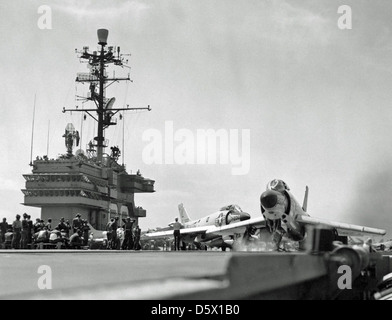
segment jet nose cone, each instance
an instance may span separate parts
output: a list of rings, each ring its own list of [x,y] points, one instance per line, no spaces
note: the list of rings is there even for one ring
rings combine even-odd
[[[277,194],[275,192],[269,191],[267,191],[263,193],[260,198],[261,205],[266,209],[273,208],[277,204],[278,200]]]
[[[251,218],[250,214],[249,214],[245,212],[241,212],[240,215],[240,221],[250,220],[249,219]]]

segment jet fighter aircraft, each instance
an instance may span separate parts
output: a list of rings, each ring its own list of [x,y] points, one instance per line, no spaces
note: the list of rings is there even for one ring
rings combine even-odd
[[[181,231],[182,241],[189,243],[203,244],[220,247],[224,250],[228,248],[233,248],[236,243],[257,239],[261,242],[274,243],[273,247],[278,250],[283,237],[289,241],[302,242],[306,237],[306,225],[322,225],[333,229],[339,237],[358,236],[381,236],[386,234],[385,230],[332,221],[311,217],[307,212],[307,206],[309,190],[307,186],[302,207],[290,192],[288,185],[283,180],[275,179],[267,183],[267,190],[261,194],[260,199],[261,212],[263,217],[251,218],[249,214],[242,211],[238,205],[232,205],[221,208],[219,211],[198,220],[191,220],[182,203],[179,207],[180,217],[184,227]],[[145,239],[162,238],[173,239],[173,230],[144,233]],[[240,244],[237,248],[241,248]]]
[[[180,215],[180,220],[184,227],[180,231],[182,241],[187,244],[194,244],[200,248],[205,248],[205,246],[216,247],[224,249],[232,247],[235,234],[244,234],[249,226],[260,227],[265,227],[265,222],[263,218],[259,217],[255,219],[251,219],[250,215],[242,210],[239,206],[234,204],[223,207],[218,211],[197,220],[191,220],[182,202],[178,207]],[[149,232],[143,234],[143,239],[151,239],[160,238],[173,239],[173,230],[165,228],[165,231]],[[169,227],[173,224],[170,222]]]
[[[350,236],[381,236],[386,234],[385,230],[325,220],[312,217],[307,213],[307,205],[309,189],[310,188],[306,187],[305,195],[302,207],[290,192],[290,189],[284,181],[278,179],[274,179],[267,184],[267,190],[261,194],[260,200],[261,212],[266,221],[266,225],[271,233],[277,233],[282,236],[285,235],[290,239],[297,241],[303,241],[306,235],[306,225],[321,225],[329,227],[335,230],[339,236],[345,237]]]

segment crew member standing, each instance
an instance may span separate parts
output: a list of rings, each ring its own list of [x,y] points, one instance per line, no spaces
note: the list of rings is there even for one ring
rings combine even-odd
[[[66,222],[67,229],[65,229],[66,231],[67,238],[69,238],[71,230],[72,230],[72,225],[71,227],[70,223],[68,219]]]
[[[108,244],[107,245],[108,249],[111,249],[112,247],[112,228],[111,226],[113,222],[114,224],[114,218],[113,218],[107,223],[106,227],[107,235]]]
[[[173,223],[174,237],[174,249],[175,251],[179,251],[180,249],[180,243],[181,239],[180,234],[180,230],[183,226],[179,221],[178,223],[178,218],[175,218],[175,222]]]
[[[141,248],[140,240],[141,234],[141,230],[139,226],[136,226],[135,230],[134,245],[134,250],[140,250]]]
[[[113,222],[112,222],[110,226],[112,234],[112,249],[116,250],[119,249],[118,244],[118,239],[117,235],[118,223],[119,218],[117,217],[116,216]]]
[[[122,247],[123,250],[129,250],[133,249],[133,236],[132,231],[134,220],[130,220],[132,219],[129,217],[127,217],[125,221],[123,218],[124,226],[124,230],[125,232],[124,239]]]
[[[23,215],[22,225],[21,238],[20,247],[21,249],[25,249],[27,248],[28,232],[28,216],[25,212]]]
[[[89,235],[90,228],[88,224],[87,220],[83,220],[83,224],[81,229],[83,233],[83,245],[86,246],[88,245]]]
[[[31,222],[31,217],[29,214],[27,217],[28,226],[27,243],[28,247],[30,245],[31,247],[32,242],[33,230],[34,228],[32,220]]]
[[[13,237],[12,241],[11,246],[13,249],[19,249],[20,242],[21,238],[22,222],[20,220],[21,216],[18,214],[17,216],[16,214],[16,219],[13,223],[12,228],[13,226]]]
[[[7,218],[3,218],[3,220],[0,224],[0,245],[4,243],[5,241],[5,235],[7,232],[9,227],[6,219]]]
[[[76,218],[73,219],[72,226],[74,234],[75,234],[77,230],[81,229],[82,225],[82,221],[81,216],[78,212],[78,214],[76,214]]]

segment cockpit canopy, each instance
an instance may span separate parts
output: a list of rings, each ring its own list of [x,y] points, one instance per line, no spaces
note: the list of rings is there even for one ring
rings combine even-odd
[[[220,211],[231,211],[229,210],[236,212],[243,212],[243,210],[238,206],[240,205],[233,204],[231,205],[229,205],[221,208]]]
[[[272,190],[280,192],[282,192],[286,190],[289,191],[290,189],[286,183],[282,180],[278,179],[275,179],[271,181],[267,184],[267,190]]]

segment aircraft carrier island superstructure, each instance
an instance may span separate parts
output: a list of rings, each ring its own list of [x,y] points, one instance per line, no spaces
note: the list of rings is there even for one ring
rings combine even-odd
[[[88,115],[98,123],[98,129],[97,136],[87,144],[86,151],[79,149],[73,154],[74,147],[79,145],[80,138],[79,133],[71,123],[66,126],[64,137],[67,152],[56,159],[50,159],[46,156],[40,157],[30,163],[33,168],[32,173],[23,175],[26,181],[26,187],[22,191],[24,195],[24,205],[37,207],[41,207],[41,218],[45,220],[50,218],[55,226],[61,218],[72,221],[76,214],[80,213],[83,219],[87,219],[93,227],[99,230],[104,230],[110,218],[117,217],[123,219],[129,216],[138,223],[138,218],[146,217],[146,210],[135,205],[134,193],[154,193],[154,180],[144,178],[138,171],[135,175],[127,173],[125,166],[118,163],[121,153],[117,145],[110,147],[110,153],[105,153],[105,148],[109,147],[103,131],[118,122],[112,117],[121,111],[136,110],[150,110],[149,106],[145,108],[113,108],[115,98],[105,98],[106,88],[117,81],[130,81],[129,77],[123,78],[108,77],[105,69],[110,64],[122,67],[125,61],[119,47],[114,49],[110,47],[106,48],[108,33],[107,29],[98,29],[98,38],[101,48],[100,52],[88,53],[88,47],[84,47],[83,51],[79,52],[81,60],[86,60],[90,72],[77,74],[76,82],[89,83],[89,91],[83,102],[94,102],[94,108],[88,109],[84,108],[68,109],[64,108],[63,112],[84,112],[84,120]]]

